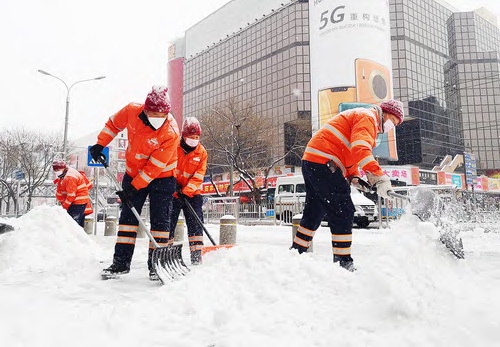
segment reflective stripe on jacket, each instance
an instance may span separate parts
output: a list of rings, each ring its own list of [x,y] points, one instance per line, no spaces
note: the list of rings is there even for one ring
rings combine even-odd
[[[72,204],[79,205],[86,205],[90,202],[89,197],[88,186],[82,174],[76,170],[72,168],[68,168],[65,176],[61,179],[56,180],[57,184],[56,193],[56,197],[63,207],[64,209],[68,209]]]
[[[206,150],[203,145],[199,144],[194,150],[187,154],[186,155],[180,145],[177,150],[178,156],[178,161],[176,173],[176,178],[177,184],[182,186],[182,193],[190,197],[201,194],[201,190],[200,189],[203,182],[208,160],[208,155]]]
[[[325,164],[331,160],[342,170],[344,176],[359,175],[359,166],[364,170],[380,176],[384,174],[378,163],[373,156],[372,151],[376,144],[377,131],[381,114],[381,110],[376,107],[372,108],[356,108],[342,112],[333,117],[320,129],[313,135],[306,148],[302,159],[316,163]]]
[[[128,133],[128,147],[126,151],[126,170],[128,175],[133,178],[132,185],[137,189],[141,189],[147,186],[153,179],[174,176],[177,158],[177,148],[179,144],[179,132],[177,124],[173,116],[169,114],[165,122],[159,129],[155,130],[145,124],[139,117],[143,109],[144,105],[131,103],[109,118],[99,135],[97,143],[103,146],[107,146],[117,134],[126,128]]]

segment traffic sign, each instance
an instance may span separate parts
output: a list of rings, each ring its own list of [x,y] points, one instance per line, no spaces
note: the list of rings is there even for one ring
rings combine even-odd
[[[19,169],[14,171],[14,175],[16,180],[21,180],[25,178],[25,174],[21,169],[20,171]]]
[[[88,151],[87,166],[92,167],[104,167],[104,165],[94,160],[90,154],[90,148],[93,146],[88,146]],[[109,148],[107,147],[105,147],[102,152],[106,158],[106,165],[109,165]]]

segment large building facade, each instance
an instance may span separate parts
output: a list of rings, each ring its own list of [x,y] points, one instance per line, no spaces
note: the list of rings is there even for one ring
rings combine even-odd
[[[500,169],[499,147],[500,102],[499,73],[499,30],[485,12],[480,11],[460,13],[449,6],[433,0],[389,0],[392,49],[394,97],[403,101],[409,118],[398,130],[398,164],[413,164],[432,169],[444,156],[458,154],[467,151],[475,153],[480,169]],[[311,103],[309,61],[309,1],[260,0],[256,1],[233,0],[188,30],[169,62],[182,61],[183,72],[182,95],[177,102],[183,104],[182,114],[202,118],[208,114],[211,108],[232,97],[254,104],[257,111],[272,119],[275,136],[272,153],[277,157],[286,152],[289,141],[287,135],[297,130],[300,124],[311,119]],[[297,164],[297,158],[290,156],[282,164]]]

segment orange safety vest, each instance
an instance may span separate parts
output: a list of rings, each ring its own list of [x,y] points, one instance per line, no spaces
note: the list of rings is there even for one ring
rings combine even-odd
[[[97,143],[103,146],[107,146],[117,134],[126,128],[128,133],[128,147],[126,151],[126,172],[132,179],[132,185],[137,189],[141,189],[147,186],[153,179],[174,176],[177,163],[177,148],[179,144],[179,132],[177,124],[173,116],[169,114],[164,124],[159,129],[155,130],[148,126],[147,127],[139,117],[145,105],[140,104],[130,103],[115,114],[111,116],[98,136]]]
[[[345,177],[354,175],[359,176],[359,167],[378,176],[385,175],[372,154],[372,150],[376,143],[376,139],[382,112],[377,106],[372,108],[358,108],[347,110],[338,114],[333,117],[320,129],[313,135],[306,148],[302,159],[316,163],[325,164],[331,160],[341,169]]]
[[[190,197],[201,194],[201,188],[206,170],[208,158],[207,152],[203,145],[199,144],[194,150],[187,154],[186,154],[180,145],[177,150],[178,158],[178,162],[176,172],[176,176],[177,184],[182,186],[182,193]]]
[[[64,209],[68,209],[72,205],[86,205],[90,202],[89,196],[88,187],[87,183],[82,175],[76,170],[72,168],[68,168],[66,174],[62,179],[58,179],[54,181],[57,185],[56,192],[56,199],[60,202]]]

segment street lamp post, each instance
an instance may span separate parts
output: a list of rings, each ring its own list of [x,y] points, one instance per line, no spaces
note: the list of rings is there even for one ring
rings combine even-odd
[[[63,143],[63,155],[64,159],[66,159],[67,141],[68,127],[69,113],[70,94],[71,88],[75,85],[79,83],[96,80],[104,79],[105,77],[106,76],[101,76],[94,78],[77,81],[69,86],[68,85],[65,81],[58,77],[43,70],[38,69],[40,70],[37,71],[42,74],[56,78],[64,84],[67,90],[66,104],[65,111],[64,136]]]

